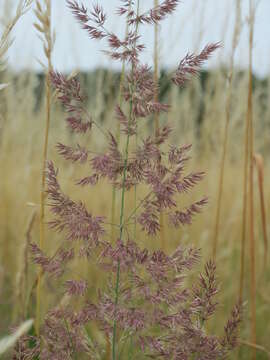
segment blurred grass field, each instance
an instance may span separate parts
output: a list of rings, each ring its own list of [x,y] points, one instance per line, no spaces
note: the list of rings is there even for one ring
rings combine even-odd
[[[39,207],[41,183],[41,167],[45,120],[45,84],[43,75],[30,72],[15,73],[7,71],[2,75],[4,82],[10,82],[10,86],[0,94],[0,319],[0,335],[7,333],[10,326],[26,316],[30,317],[35,315],[35,300],[31,299],[27,307],[28,296],[37,273],[26,248],[27,238],[39,242]],[[168,85],[168,75],[165,70],[160,73],[161,100],[172,105],[169,114],[159,119],[162,125],[168,120],[173,125],[172,142],[179,145],[189,143],[193,145],[192,158],[188,166],[191,170],[206,172],[206,177],[193,193],[194,199],[201,198],[202,193],[209,197],[209,205],[195,220],[191,226],[175,231],[168,223],[164,224],[165,244],[158,238],[148,238],[139,233],[137,238],[141,245],[152,248],[162,247],[170,253],[179,244],[188,245],[193,244],[202,249],[202,266],[212,255],[219,177],[226,116],[226,99],[229,69],[221,65],[217,68],[203,72],[199,78],[194,79],[183,91]],[[218,312],[211,324],[211,330],[221,333],[226,320],[239,295],[242,218],[245,120],[247,109],[248,85],[248,73],[236,68],[232,81],[232,100],[221,212],[216,262],[221,289]],[[85,174],[86,168],[79,165],[70,166],[57,155],[55,146],[57,142],[71,145],[79,143],[97,151],[104,150],[103,138],[96,135],[88,135],[82,139],[71,134],[65,126],[63,110],[54,102],[50,129],[48,158],[54,161],[60,170],[59,179],[64,191],[74,199],[84,199],[88,209],[95,215],[106,215],[110,220],[112,189],[105,181],[94,188],[81,188],[74,185],[76,179]],[[265,253],[258,178],[254,171],[256,264],[256,280],[257,284],[256,301],[257,333],[257,359],[270,359],[270,265],[263,267]],[[88,109],[98,122],[108,129],[115,129],[114,108],[117,102],[120,74],[109,70],[99,69],[90,73],[80,73],[82,87],[88,96]],[[270,160],[270,78],[259,78],[254,75],[253,89],[254,141],[255,153],[261,155],[264,161],[264,199],[267,220],[270,213]],[[240,350],[233,354],[232,359],[249,359],[254,344],[250,344],[250,268],[249,237],[247,233],[244,292],[245,310],[240,336],[243,343]],[[54,288],[46,278],[44,284],[45,289],[42,300],[42,313],[62,298],[63,290]],[[73,271],[79,272],[91,279],[94,288],[102,280],[95,269],[90,268],[82,261],[73,265]],[[45,228],[46,250],[50,255],[54,252],[61,236]],[[139,131],[151,133],[154,123],[150,118]],[[127,197],[127,208],[134,209],[133,193]],[[268,220],[266,231],[270,236],[270,224]],[[51,216],[46,210],[46,221]],[[180,199],[185,205],[185,195]]]

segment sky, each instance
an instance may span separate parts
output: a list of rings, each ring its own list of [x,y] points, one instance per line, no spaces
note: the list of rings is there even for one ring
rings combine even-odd
[[[182,0],[173,16],[162,22],[159,38],[160,47],[159,52],[161,67],[175,67],[179,61],[187,52],[198,51],[204,47],[207,43],[221,41],[224,47],[211,59],[209,66],[213,67],[227,63],[231,53],[233,32],[236,12],[235,7],[236,0]],[[65,0],[52,0],[52,22],[56,37],[56,41],[53,56],[53,64],[56,70],[69,72],[75,69],[88,70],[101,66],[117,67],[118,65],[107,59],[101,50],[106,49],[106,44],[91,40],[80,27],[67,8]],[[9,52],[9,65],[18,70],[29,68],[40,70],[39,61],[44,61],[42,47],[36,31],[32,25],[35,20],[35,14],[31,11],[20,20],[13,32],[15,40]],[[270,8],[270,0],[253,0],[259,2],[256,11],[254,42],[254,70],[258,76],[264,76],[268,74],[270,69],[270,24],[269,20]],[[248,65],[248,28],[247,24],[249,0],[242,0],[242,19],[243,25],[235,59],[237,66],[244,68]],[[120,35],[125,30],[124,17],[120,22],[115,13],[115,9],[119,4],[121,0],[100,0],[99,2],[104,8],[108,15],[107,27]],[[145,25],[140,27],[147,49],[143,56],[143,61],[152,66],[153,60],[153,43],[154,33],[151,27]],[[153,0],[141,0],[141,7],[143,11],[152,6]],[[0,5],[7,1],[16,5],[19,0],[0,0]],[[92,0],[83,0],[86,6],[91,7]]]

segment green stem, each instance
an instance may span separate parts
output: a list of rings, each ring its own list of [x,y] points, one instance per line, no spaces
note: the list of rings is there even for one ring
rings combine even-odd
[[[133,339],[131,335],[130,340],[130,345],[128,355],[128,360],[132,360],[133,354]]]
[[[129,133],[128,133],[126,142],[125,151],[124,168],[122,184],[121,204],[120,213],[120,229],[119,240],[122,240],[124,226],[124,217],[125,195],[125,185],[127,174],[127,167],[129,151],[130,137]],[[117,270],[115,290],[115,301],[114,303],[115,307],[115,311],[118,304],[119,296],[120,271],[120,262],[118,259]],[[117,326],[116,319],[114,319],[113,328],[113,333],[112,356],[113,360],[116,360],[116,346]],[[132,118],[133,104],[134,81],[133,79],[134,69],[134,65],[132,65],[132,77],[131,94],[129,114],[129,126]],[[139,0],[138,0],[137,5],[137,16],[139,12]],[[136,34],[138,31],[138,21],[136,27]]]
[[[135,183],[134,190],[134,199],[135,209],[137,206],[137,186]],[[136,239],[137,221],[135,217],[134,226],[134,242]],[[136,125],[136,137],[135,142],[136,140],[135,146],[137,151],[138,142],[137,127]],[[137,3],[137,16],[139,16],[140,4],[140,0],[138,0]],[[136,26],[136,35],[138,32],[139,23],[137,21]]]
[[[120,235],[119,237],[120,241],[122,240],[123,230],[124,206],[125,202],[125,185],[127,172],[127,168],[128,156],[130,139],[130,135],[128,133],[126,143],[125,152],[124,169],[122,185],[121,205],[120,216]],[[120,262],[118,259],[117,270],[116,282],[115,291],[115,300],[114,304],[116,310],[117,304],[118,306],[119,293],[120,271]],[[112,352],[113,360],[116,360],[116,330],[117,323],[116,325],[116,321],[114,318],[113,331],[113,341]],[[130,106],[130,108],[129,123],[131,119],[133,103],[131,97]]]
[[[126,64],[125,60],[123,60],[122,65],[120,81],[119,94],[119,103],[121,109],[123,99],[122,94],[124,81],[125,75]],[[113,186],[112,193],[112,199],[111,218],[111,223],[114,224],[115,222],[116,202],[116,188],[117,187]],[[116,137],[117,144],[119,145],[120,141],[120,122],[118,122],[117,132]],[[111,237],[113,241],[114,235],[114,229],[115,228],[111,227]],[[126,29],[126,37],[128,34],[128,22],[127,20]]]

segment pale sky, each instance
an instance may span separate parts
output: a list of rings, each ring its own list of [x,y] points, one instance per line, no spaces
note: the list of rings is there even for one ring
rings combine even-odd
[[[223,49],[218,52],[210,62],[210,66],[215,66],[221,62],[226,63],[231,50],[232,38],[235,16],[235,0],[182,0],[176,13],[163,22],[160,34],[160,63],[164,66],[176,66],[178,61],[189,51],[200,49],[207,43],[221,41],[224,45]],[[70,71],[74,69],[88,70],[100,66],[109,66],[113,65],[101,52],[105,44],[89,39],[87,35],[80,27],[67,8],[65,0],[52,0],[53,27],[56,33],[56,41],[53,58],[54,68],[61,71]],[[43,60],[42,48],[35,29],[32,25],[35,20],[32,10],[21,19],[13,33],[16,39],[9,53],[9,64],[15,69],[30,68],[40,69],[37,59]],[[259,0],[256,16],[254,47],[254,69],[257,74],[262,75],[269,73],[270,63],[270,0]],[[248,34],[247,21],[249,0],[242,0],[242,19],[244,23],[238,48],[236,54],[236,65],[246,67],[248,60]],[[109,17],[107,27],[118,33],[123,31],[125,27],[123,18],[120,23],[115,14],[114,7],[120,4],[120,0],[102,0],[98,2],[103,6]],[[144,61],[151,65],[153,49],[153,29],[145,24],[141,28],[147,48],[143,57]],[[145,9],[153,5],[153,0],[141,0],[141,6]],[[90,7],[92,0],[83,0],[84,4]],[[11,0],[0,0],[0,5],[5,1]],[[16,5],[18,0],[13,0]]]

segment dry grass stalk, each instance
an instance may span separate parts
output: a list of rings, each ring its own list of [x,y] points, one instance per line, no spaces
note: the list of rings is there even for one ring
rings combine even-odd
[[[248,114],[246,118],[245,141],[244,162],[243,191],[243,195],[242,216],[242,220],[241,243],[241,247],[240,270],[240,275],[239,296],[239,301],[242,302],[243,296],[244,282],[245,260],[246,235],[247,210],[247,203],[248,181],[248,163],[249,135]]]
[[[240,270],[240,274],[239,297],[239,301],[242,302],[243,296],[244,282],[245,260],[246,235],[247,211],[247,206],[248,184],[248,175],[249,153],[249,148],[250,146],[249,142],[250,136],[249,132],[250,132],[249,126],[250,120],[250,108],[248,108],[246,115],[245,135],[244,162],[243,185],[243,194],[242,217],[242,222],[241,245],[241,251]],[[248,107],[251,105],[252,108],[252,84],[253,83],[249,84]],[[252,82],[252,73],[249,81]]]
[[[264,189],[264,164],[263,157],[259,154],[255,154],[254,156],[254,160],[257,168],[258,180],[259,189],[260,197],[261,217],[262,221],[262,225],[264,241],[264,256],[263,269],[265,272],[267,264],[268,243],[267,231],[266,216],[265,202]]]
[[[38,22],[34,24],[35,28],[37,29],[40,34],[41,41],[43,42],[43,47],[45,56],[47,61],[46,88],[46,119],[44,141],[43,150],[42,167],[41,172],[42,172],[40,200],[40,248],[43,249],[44,247],[44,229],[45,207],[45,199],[46,195],[45,188],[45,172],[47,160],[48,148],[48,143],[50,123],[51,111],[51,91],[49,75],[52,69],[52,52],[54,43],[54,39],[52,34],[51,25],[51,0],[45,0],[45,5],[44,10],[38,0],[36,2],[36,8],[35,12]],[[39,335],[40,320],[41,285],[41,270],[39,276],[37,287],[37,297],[36,320],[36,330]]]
[[[251,291],[251,342],[256,345],[256,280],[255,257],[255,245],[254,222],[254,173],[253,175],[254,167],[254,163],[253,158],[254,154],[253,133],[253,89],[252,91],[253,83],[252,71],[253,61],[253,49],[254,27],[255,9],[253,0],[250,0],[249,3],[249,81],[248,102],[247,117],[249,128],[249,221],[250,251]],[[254,359],[256,359],[256,348],[253,348],[252,357]]]
[[[227,152],[228,138],[228,133],[231,116],[231,111],[233,82],[234,66],[235,52],[238,45],[240,33],[241,33],[241,0],[237,0],[235,4],[236,8],[236,18],[235,22],[233,39],[232,50],[230,60],[230,65],[228,75],[228,85],[226,103],[226,115],[224,135],[222,154],[220,171],[219,178],[218,195],[216,216],[215,221],[214,233],[213,248],[213,257],[216,258],[217,247],[218,243],[219,233],[220,218],[223,189],[224,177],[226,156]]]

